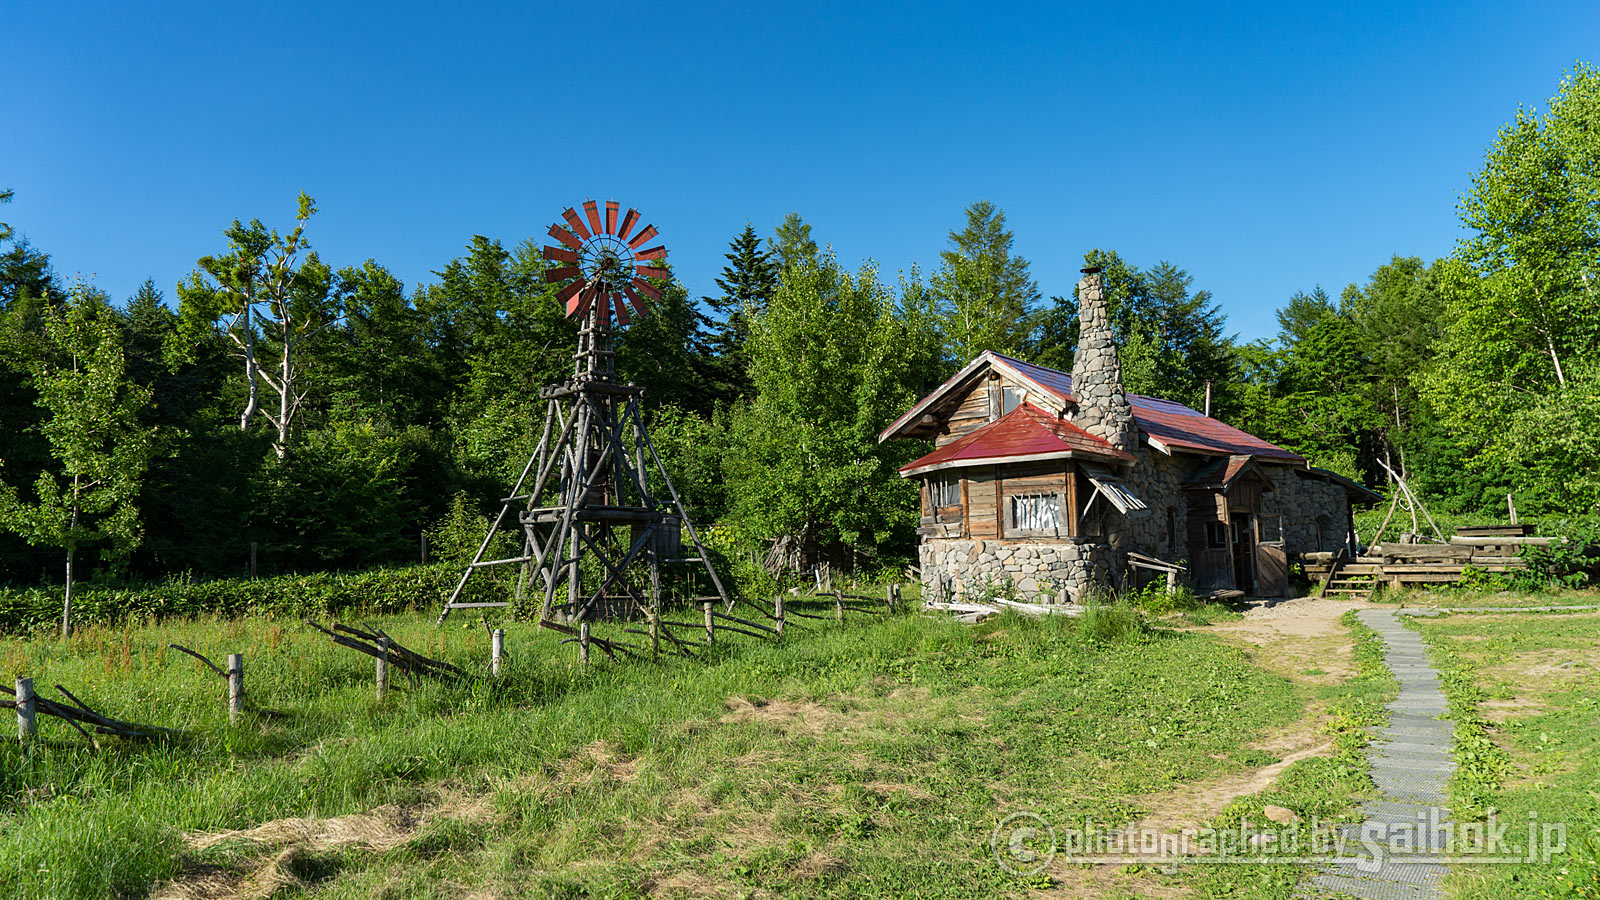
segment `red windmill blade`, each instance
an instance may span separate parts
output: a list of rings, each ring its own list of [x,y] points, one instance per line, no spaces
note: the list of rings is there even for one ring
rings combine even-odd
[[[663,264],[668,252],[665,245],[643,246],[659,234],[653,224],[634,231],[642,218],[636,209],[628,208],[619,221],[620,203],[607,200],[603,212],[596,201],[586,200],[578,207],[568,207],[547,232],[558,244],[544,246],[542,258],[556,264],[545,270],[546,282],[560,285],[555,298],[564,305],[567,316],[590,317],[602,329],[610,329],[613,315],[618,325],[627,326],[637,317],[648,313],[650,301],[660,301],[660,290],[645,279],[670,279],[670,272]]]

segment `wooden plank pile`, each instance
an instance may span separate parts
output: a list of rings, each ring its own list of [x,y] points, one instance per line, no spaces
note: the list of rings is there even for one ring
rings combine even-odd
[[[1300,559],[1308,577],[1327,581],[1328,593],[1358,594],[1363,586],[1380,582],[1394,588],[1410,584],[1447,584],[1457,582],[1468,567],[1490,573],[1507,573],[1525,570],[1527,565],[1521,554],[1524,547],[1550,545],[1560,539],[1528,535],[1526,525],[1463,527],[1445,543],[1388,542],[1371,546],[1365,555],[1351,559],[1330,553],[1304,553]]]

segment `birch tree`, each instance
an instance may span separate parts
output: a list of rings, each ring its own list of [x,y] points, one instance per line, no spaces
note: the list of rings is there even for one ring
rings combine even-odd
[[[115,316],[102,295],[81,284],[74,287],[66,304],[44,308],[42,336],[30,372],[38,396],[37,404],[48,415],[41,427],[55,465],[40,474],[33,487],[34,499],[22,498],[17,490],[0,480],[0,525],[34,545],[65,550],[65,592],[62,616],[62,636],[70,635],[77,550],[86,543],[105,541],[113,555],[125,556],[139,545],[143,533],[135,500],[153,452],[153,430],[140,426],[139,417],[150,401],[150,392],[127,378],[121,337]]]
[[[258,413],[276,432],[273,449],[282,460],[293,437],[296,418],[309,392],[307,371],[302,359],[306,345],[341,318],[330,271],[313,253],[299,257],[309,246],[303,228],[316,210],[312,197],[300,194],[295,227],[283,236],[254,219],[247,225],[236,220],[223,232],[231,247],[224,255],[200,257],[197,268],[179,288],[181,325],[188,336],[195,337],[207,329],[220,327],[244,367],[246,400],[238,418],[240,430],[249,430]],[[271,395],[269,404],[262,404],[262,385]]]

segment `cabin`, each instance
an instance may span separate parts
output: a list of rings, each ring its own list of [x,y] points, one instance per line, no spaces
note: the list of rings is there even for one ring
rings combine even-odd
[[[878,438],[930,440],[935,449],[899,470],[921,484],[920,564],[926,595],[958,598],[1006,584],[1026,597],[1050,602],[1075,601],[1091,586],[1123,587],[1140,572],[1178,571],[1201,593],[1237,592],[1255,597],[1282,597],[1289,592],[1288,566],[1301,553],[1345,549],[1354,555],[1353,505],[1376,502],[1379,495],[1335,473],[1310,466],[1305,458],[1175,402],[1125,393],[1098,270],[1086,269],[1079,286],[1080,337],[1071,375],[986,351],[891,424]]]

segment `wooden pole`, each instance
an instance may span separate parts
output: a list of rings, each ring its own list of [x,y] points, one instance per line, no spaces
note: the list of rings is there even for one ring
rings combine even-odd
[[[775,599],[775,630],[780,637],[783,633],[785,624],[784,605],[784,597],[780,592]]]
[[[376,699],[381,702],[385,697],[388,686],[388,656],[389,642],[387,638],[380,638],[379,643],[381,655],[375,658]]]
[[[36,702],[32,679],[18,677],[15,683],[19,743],[26,744],[34,738],[36,733]]]
[[[1518,524],[1517,513],[1512,495],[1508,492],[1507,497],[1510,524],[1514,525]]]
[[[659,656],[659,616],[658,609],[653,606],[648,610],[648,630],[651,643],[652,658]]]
[[[838,622],[842,623],[844,620],[844,610],[842,602],[842,592],[836,589],[834,592],[836,616]]]
[[[1212,397],[1212,382],[1208,379],[1205,383],[1205,390],[1204,413],[1205,417],[1210,417],[1211,413]]]
[[[1169,596],[1177,594],[1177,574],[1175,570],[1166,572],[1166,591]]]
[[[419,537],[420,561],[422,565],[427,565],[429,561],[429,553],[428,540],[426,532],[420,532]]]
[[[578,646],[579,662],[586,665],[589,661],[589,638],[590,626],[587,621],[582,621],[579,626],[579,635]]]
[[[708,645],[714,645],[715,637],[715,632],[713,614],[713,605],[711,601],[705,601],[702,603],[704,622],[704,627],[706,632]]]
[[[258,566],[258,543],[252,540],[249,545],[249,578],[254,580],[257,576]]]
[[[494,629],[491,634],[491,674],[498,677],[501,673],[502,661],[504,653],[504,629]]]
[[[236,724],[243,712],[244,698],[244,666],[242,654],[236,653],[228,655],[228,666],[226,671],[228,682],[228,704],[230,724]]]

